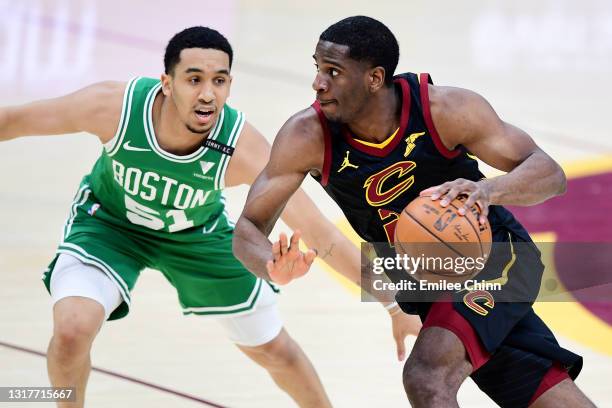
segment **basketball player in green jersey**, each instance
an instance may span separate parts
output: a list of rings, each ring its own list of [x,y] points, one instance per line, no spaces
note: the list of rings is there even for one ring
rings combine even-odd
[[[245,120],[244,115],[226,104],[231,82],[232,49],[226,39],[216,31],[205,27],[193,27],[176,34],[168,44],[164,61],[165,73],[160,80],[136,77],[127,83],[105,82],[96,84],[63,97],[0,109],[0,141],[27,135],[46,135],[85,132],[98,136],[105,148],[89,175],[85,176],[75,197],[56,256],[43,276],[44,282],[54,300],[54,330],[48,351],[48,372],[53,386],[76,386],[77,403],[59,406],[83,406],[85,389],[90,369],[90,351],[93,341],[104,321],[121,318],[128,313],[131,299],[130,293],[142,269],[147,267],[159,270],[177,290],[184,314],[214,315],[227,331],[229,337],[248,356],[267,370],[279,386],[302,407],[329,407],[330,403],[313,367],[303,352],[282,327],[275,301],[275,287],[247,271],[232,253],[233,224],[225,211],[223,187],[251,183],[267,163],[270,148],[266,140]],[[359,252],[316,208],[302,191],[297,191],[283,213],[283,218],[291,228],[302,228],[304,241],[311,248],[335,248],[325,261],[354,282],[359,281]],[[400,355],[404,353],[404,337],[417,332],[420,324],[402,314],[392,304],[387,307],[392,315],[394,335]],[[310,265],[317,254],[311,249],[301,262]]]

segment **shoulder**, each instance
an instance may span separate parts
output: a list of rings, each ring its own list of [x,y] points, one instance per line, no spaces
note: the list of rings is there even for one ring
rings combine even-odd
[[[123,96],[124,93],[129,82],[121,81],[103,81],[99,82],[96,82],[83,89],[102,95],[103,94],[107,96]]]
[[[106,81],[93,84],[88,87],[83,89],[83,107],[87,107],[91,111],[85,114],[90,127],[89,131],[97,135],[103,143],[111,140],[115,134],[123,111],[124,95],[128,85],[128,82],[112,81]]]
[[[323,166],[323,161],[325,150],[325,139],[323,126],[318,113],[312,106],[293,114],[284,124],[281,128],[274,142],[273,149],[273,153],[281,151],[297,163],[306,171],[320,172]]]
[[[77,131],[84,131],[96,135],[104,143],[110,141],[114,136],[122,114],[124,92],[127,84],[123,82],[113,81],[104,81],[91,84],[70,94],[54,99],[52,105],[55,109],[62,112],[62,117],[68,127]]]
[[[458,145],[465,143],[469,138],[476,135],[483,128],[499,120],[493,109],[485,98],[476,92],[467,89],[455,87],[429,85],[429,100],[432,119],[443,142],[447,148],[452,149]]]
[[[123,102],[125,92],[128,84],[127,82],[113,81],[104,81],[102,82],[95,83],[81,90],[84,98],[90,101],[92,105],[103,108],[105,107],[112,110],[121,109]]]
[[[316,110],[311,106],[296,113],[289,118],[282,127],[279,132],[279,137],[286,138],[301,144],[322,143],[324,142],[324,134],[322,122]]]
[[[121,109],[123,102],[123,98],[127,84],[126,82],[112,81],[104,81],[91,84],[67,96],[73,101],[76,107],[93,109],[94,108],[102,109],[107,108],[111,110]]]
[[[468,89],[446,86],[435,86],[430,84],[428,85],[429,93],[429,99],[432,113],[445,114],[459,112],[469,110],[474,107],[487,102],[482,96],[475,92]]]

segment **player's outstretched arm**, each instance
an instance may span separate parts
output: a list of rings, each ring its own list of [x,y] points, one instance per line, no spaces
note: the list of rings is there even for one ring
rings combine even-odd
[[[485,220],[488,205],[533,205],[565,192],[566,180],[564,172],[554,160],[538,147],[529,135],[521,129],[501,120],[487,101],[481,96],[471,91],[457,88],[430,86],[431,111],[434,124],[444,145],[449,149],[462,145],[484,162],[508,174],[476,182],[460,179],[427,189],[422,194],[432,195],[434,199],[442,199],[441,205],[446,205],[459,194],[466,193],[470,198],[466,201],[464,211],[477,201],[484,210],[480,222]]]
[[[338,272],[355,284],[360,285],[360,256],[358,248],[321,213],[314,203],[302,189],[297,189],[287,202],[280,216],[293,231],[299,231],[302,239],[308,247],[315,250],[320,258]],[[252,125],[247,122],[241,134],[226,175],[226,185],[251,184],[265,167],[270,156],[270,147],[267,141]],[[276,245],[281,249],[285,246],[289,247],[289,238],[283,234]]]
[[[67,95],[55,98],[37,101],[17,106],[0,107],[0,142],[24,136],[53,135],[81,132],[86,132],[94,134],[104,143],[112,139],[116,131],[121,113],[125,83],[108,81],[97,83]]]
[[[290,152],[301,152],[322,160],[323,154],[322,136],[318,118],[310,123],[298,114],[301,124],[288,122],[276,139],[273,156],[268,164],[270,148],[265,138],[249,123],[245,124],[226,174],[226,185],[253,184],[245,209],[237,224],[234,237],[234,253],[255,274],[266,279],[271,279],[279,283],[286,283],[300,275],[279,269],[278,261],[283,253],[286,258],[304,256],[304,265],[308,267],[314,258],[314,252],[300,253],[298,243],[301,234],[308,248],[317,248],[319,257],[355,284],[360,285],[360,253],[356,246],[323,215],[301,188],[291,195],[291,189],[282,193],[283,197],[276,195],[273,182],[282,180],[282,173],[278,168],[284,168],[295,173],[294,185],[300,185],[310,166],[316,171],[323,165],[318,160],[307,161],[295,169],[281,160],[287,157],[282,149],[289,148]],[[404,341],[407,335],[417,335],[421,325],[418,317],[405,315],[391,299],[378,299],[386,308],[392,320],[392,333],[396,343],[398,360],[404,360],[406,353]],[[284,204],[284,209],[280,216],[296,233],[292,236],[293,244],[284,233],[273,245],[267,238]],[[288,133],[293,130],[302,134],[302,138],[292,142]],[[278,200],[270,202],[264,198],[273,194]],[[307,142],[308,146],[300,146],[301,141]],[[291,160],[289,164],[297,164],[297,160]],[[284,198],[289,193],[290,199]],[[306,267],[299,272],[306,272]]]
[[[288,245],[292,242],[296,242],[299,235],[290,240],[286,237],[282,238],[273,246],[267,237],[291,197],[297,190],[308,172],[321,166],[323,157],[323,140],[317,141],[317,134],[311,122],[306,119],[303,111],[290,118],[279,132],[272,148],[270,159],[252,185],[242,214],[237,223],[234,236],[234,253],[248,269],[258,276],[283,284],[306,273],[315,256],[314,250],[302,253],[296,245]]]

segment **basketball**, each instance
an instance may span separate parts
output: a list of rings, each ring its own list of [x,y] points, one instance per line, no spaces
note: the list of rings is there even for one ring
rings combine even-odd
[[[462,216],[458,211],[467,199],[466,195],[460,195],[445,207],[440,206],[440,200],[433,201],[429,196],[418,197],[408,204],[402,212],[396,225],[395,234],[395,242],[396,252],[402,256],[406,255],[414,258],[421,257],[423,261],[420,268],[411,272],[416,279],[437,282],[444,280],[448,282],[462,282],[475,276],[483,269],[491,250],[492,237],[489,223],[480,224],[478,220],[480,213],[480,208],[476,204]]]

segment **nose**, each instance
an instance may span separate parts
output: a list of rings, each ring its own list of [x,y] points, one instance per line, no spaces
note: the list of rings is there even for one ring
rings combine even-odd
[[[320,73],[317,73],[313,82],[312,85],[313,90],[317,92],[317,94],[326,92],[329,88],[328,83],[324,78],[323,79]]]
[[[203,83],[203,84],[198,95],[198,99],[200,103],[210,104],[211,103],[215,100],[215,95],[214,93],[212,84]]]

